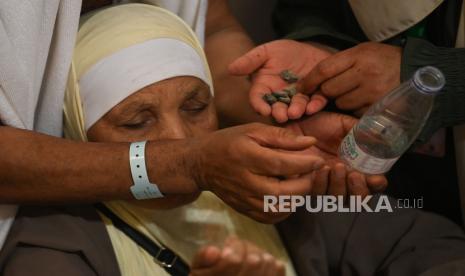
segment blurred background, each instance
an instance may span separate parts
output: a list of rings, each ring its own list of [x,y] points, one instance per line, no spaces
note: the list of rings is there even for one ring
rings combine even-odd
[[[250,35],[254,41],[258,44],[272,40],[277,36],[272,29],[271,18],[272,13],[274,5],[276,4],[276,0],[256,0],[252,1],[248,0],[229,0],[229,3],[235,15]]]

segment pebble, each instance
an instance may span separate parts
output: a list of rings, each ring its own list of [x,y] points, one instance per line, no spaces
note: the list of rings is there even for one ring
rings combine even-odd
[[[285,70],[280,73],[280,77],[285,81],[289,83],[294,83],[298,81],[299,79],[299,77],[291,71],[289,70]]]

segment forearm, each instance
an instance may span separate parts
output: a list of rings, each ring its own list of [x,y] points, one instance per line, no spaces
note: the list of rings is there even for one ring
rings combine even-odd
[[[249,97],[250,81],[245,77],[239,77],[230,75],[228,71],[228,65],[233,61],[247,52],[254,47],[254,44],[236,19],[232,16],[226,1],[210,1],[206,26],[206,37],[205,50],[212,73],[215,89],[215,102],[222,127],[252,122],[272,123],[270,119],[258,115],[252,108],[249,103]]]
[[[51,204],[90,203],[102,201],[121,199],[133,199],[130,188],[132,181],[129,164],[129,143],[86,143],[67,140],[4,126],[0,126],[0,203],[29,204]],[[148,143],[146,159],[150,180],[158,184],[162,193],[188,193],[189,189],[184,189],[183,185],[188,181],[171,181],[176,178],[183,180],[191,178],[185,176],[189,171],[178,168],[183,165],[184,157],[165,143],[153,143]],[[179,147],[176,142],[172,142],[171,147]]]
[[[419,142],[426,142],[433,133],[440,128],[444,127],[453,126],[465,123],[465,49],[460,49],[437,47],[427,41],[413,38],[409,38],[404,48],[401,67],[401,77],[402,81],[409,79],[418,68],[429,65],[434,66],[441,70],[445,76],[446,84],[442,92],[436,98],[434,108],[426,125],[419,137]]]
[[[0,203],[52,203],[91,202],[112,199],[121,199],[130,198],[129,189],[131,182],[128,160],[128,146],[124,144],[111,144],[81,143],[8,127],[0,127]]]

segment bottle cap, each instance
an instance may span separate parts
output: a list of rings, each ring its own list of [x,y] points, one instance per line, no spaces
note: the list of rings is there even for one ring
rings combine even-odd
[[[417,90],[423,93],[431,95],[437,94],[445,85],[445,78],[442,72],[438,69],[434,67],[430,66],[426,66],[421,68],[416,71],[412,80],[413,85],[415,86]]]

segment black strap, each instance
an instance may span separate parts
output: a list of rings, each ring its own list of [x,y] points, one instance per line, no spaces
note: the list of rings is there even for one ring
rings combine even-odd
[[[163,267],[170,275],[175,276],[185,276],[189,275],[190,270],[188,265],[175,253],[168,248],[164,248],[159,246],[150,239],[143,234],[134,229],[115,214],[108,208],[104,204],[99,203],[94,206],[98,210],[111,220],[114,226],[125,234],[134,241],[137,245],[141,247],[146,251],[152,256],[154,257],[154,261]]]

